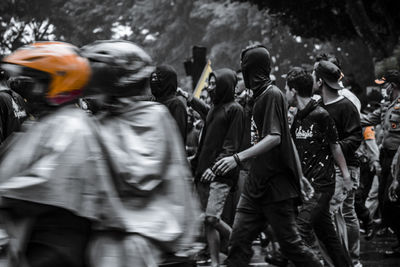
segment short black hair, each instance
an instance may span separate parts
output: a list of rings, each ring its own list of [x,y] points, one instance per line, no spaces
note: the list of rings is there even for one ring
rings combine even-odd
[[[300,67],[292,67],[287,74],[287,84],[290,89],[294,88],[297,92],[299,96],[304,97],[311,97],[313,93],[313,78],[311,74],[309,73],[304,69]]]

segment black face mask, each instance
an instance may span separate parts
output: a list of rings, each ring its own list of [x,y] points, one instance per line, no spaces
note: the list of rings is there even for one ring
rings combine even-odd
[[[216,85],[215,89],[211,91],[208,91],[211,99],[214,105],[216,106],[233,101],[234,101],[234,94],[237,81],[236,73],[232,70],[226,68],[217,70],[209,75],[215,77]]]
[[[259,96],[271,83],[270,74],[271,69],[270,66],[270,56],[268,50],[263,47],[257,46],[242,53],[241,65],[242,69],[243,77],[245,84],[246,88],[251,89],[253,92],[255,98]]]
[[[171,66],[165,65],[163,66],[158,66],[155,71],[151,75],[150,85],[152,93],[156,98],[156,99],[161,100],[169,97],[175,95],[177,88],[177,75],[174,69]]]
[[[151,91],[153,95],[157,98],[161,97],[162,96],[162,92],[161,83],[156,72],[154,72],[151,74],[150,85]]]

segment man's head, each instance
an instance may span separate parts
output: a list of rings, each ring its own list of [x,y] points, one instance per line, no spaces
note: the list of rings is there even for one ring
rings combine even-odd
[[[313,79],[312,75],[306,72],[306,70],[300,67],[292,67],[287,74],[286,82],[287,84],[287,89],[286,96],[288,100],[289,104],[293,105],[295,100],[295,96],[297,95],[304,98],[310,98],[313,94]]]
[[[152,94],[158,99],[164,98],[170,96],[175,95],[177,88],[178,84],[177,79],[177,74],[173,67],[168,65],[160,65],[162,66],[157,66],[156,70],[151,74],[150,82],[150,86]]]
[[[383,75],[381,79],[374,80],[376,81],[374,82],[382,86],[382,89],[384,89],[389,97],[391,102],[392,101],[396,99],[400,96],[400,72],[397,70],[389,70]]]
[[[79,49],[71,44],[59,42],[40,42],[22,47],[3,59],[2,68],[7,72],[10,77],[9,82],[11,88],[25,98],[37,110],[49,105],[54,106],[60,105],[75,100],[79,97],[90,78],[91,72],[88,60],[80,55]]]
[[[317,62],[314,67],[313,75],[314,79],[314,91],[320,91],[324,86],[327,90],[336,91],[343,89],[343,88],[339,83],[342,76],[342,73],[338,66],[329,61],[325,61],[324,60]]]
[[[212,72],[209,76],[209,78],[207,90],[214,105],[224,104],[234,100],[235,86],[236,88],[237,80],[236,73],[232,70],[227,68],[223,68]]]
[[[254,90],[260,89],[259,86],[264,86],[266,82],[270,82],[270,73],[271,69],[270,62],[270,55],[268,51],[264,46],[260,45],[254,45],[256,46],[251,46],[242,51],[241,56],[241,67],[244,81],[246,88]]]
[[[134,96],[143,94],[148,87],[150,75],[154,70],[151,58],[142,48],[132,42],[120,40],[104,40],[100,41],[96,41],[81,48],[82,50],[82,55],[89,59],[93,75],[87,90],[85,90],[85,94],[99,94],[117,98],[124,97]]]

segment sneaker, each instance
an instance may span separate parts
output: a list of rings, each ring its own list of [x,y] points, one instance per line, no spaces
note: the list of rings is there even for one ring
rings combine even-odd
[[[375,236],[377,232],[377,229],[378,225],[372,224],[371,225],[367,225],[366,228],[365,236],[365,240],[369,241],[373,239]]]
[[[279,253],[273,253],[275,254],[267,253],[265,257],[265,262],[266,262],[270,264],[275,265],[279,267],[287,267],[288,265],[288,259],[284,258],[284,256]]]
[[[354,265],[354,267],[362,267],[363,266],[360,261],[357,261]]]

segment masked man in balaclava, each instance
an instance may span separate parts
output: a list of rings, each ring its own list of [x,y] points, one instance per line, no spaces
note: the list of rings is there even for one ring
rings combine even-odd
[[[187,125],[187,117],[188,117],[185,104],[176,96],[177,88],[177,75],[175,70],[171,66],[167,65],[157,66],[156,70],[151,74],[150,85],[152,94],[156,99],[156,101],[166,106],[174,119],[175,119],[184,142],[186,145]]]
[[[268,50],[262,46],[253,46],[244,50],[241,55],[241,62],[245,85],[253,91],[254,95],[253,120],[257,130],[257,144],[237,154],[225,158],[217,162],[213,169],[217,175],[223,175],[240,165],[242,161],[253,159],[249,176],[245,183],[244,189],[239,202],[230,241],[230,248],[227,260],[228,266],[247,266],[252,256],[252,242],[264,228],[267,222],[271,225],[280,245],[282,253],[297,266],[311,267],[321,265],[315,253],[307,247],[301,238],[296,225],[296,205],[300,204],[301,188],[301,182],[306,183],[302,177],[300,162],[296,156],[291,138],[287,120],[287,101],[279,88],[272,84],[270,78],[270,56]]]

